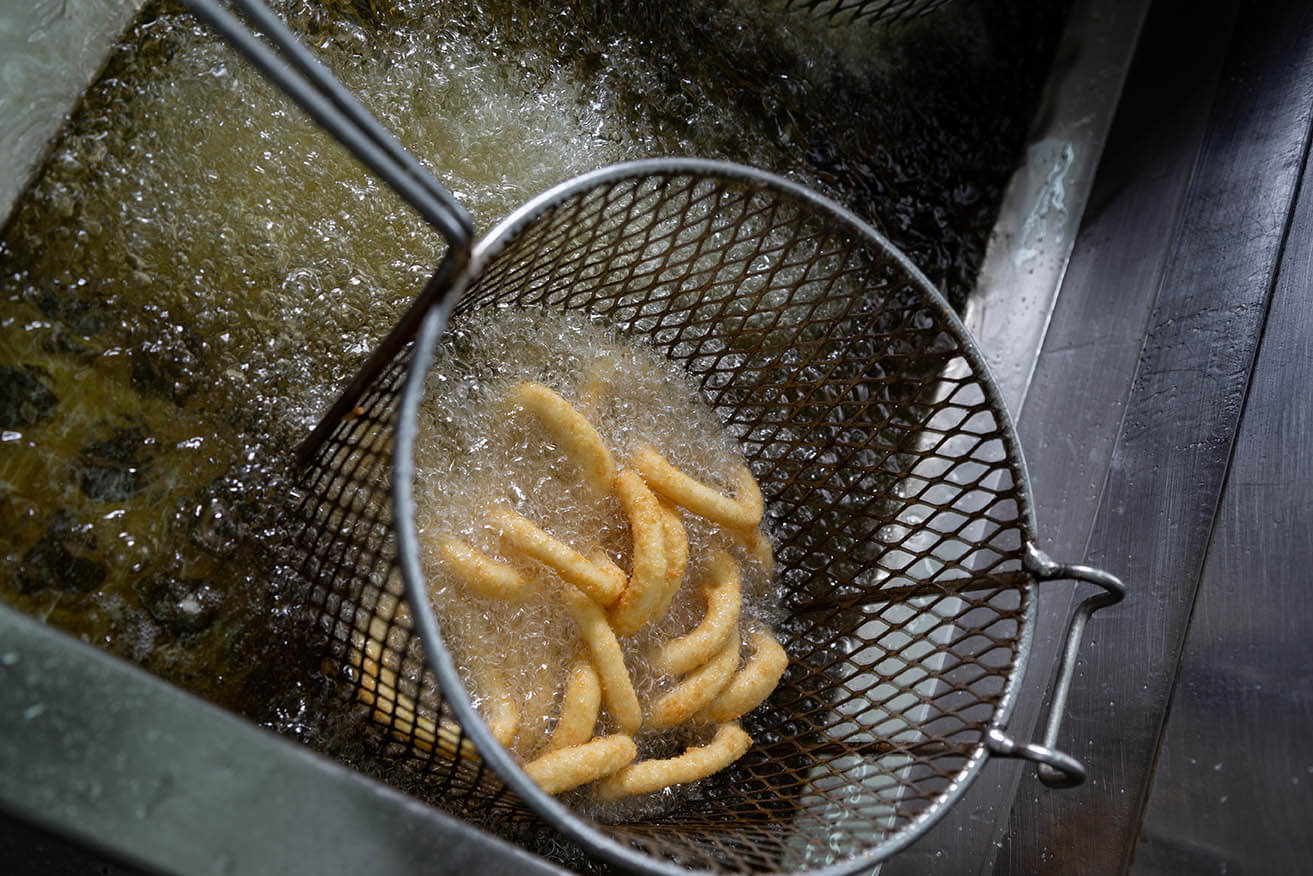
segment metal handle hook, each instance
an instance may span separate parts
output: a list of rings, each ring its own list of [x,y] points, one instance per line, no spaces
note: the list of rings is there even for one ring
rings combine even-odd
[[[1055,748],[1059,731],[1066,707],[1086,624],[1095,611],[1120,602],[1125,594],[1125,586],[1120,579],[1105,571],[1083,565],[1058,563],[1032,543],[1027,543],[1024,562],[1026,570],[1040,580],[1066,579],[1094,584],[1103,590],[1082,602],[1070,620],[1060,668],[1049,709],[1048,717],[1041,743],[1019,744],[1000,729],[990,729],[986,739],[987,746],[992,753],[1006,757],[1019,757],[1036,762],[1038,778],[1049,787],[1072,787],[1083,782],[1086,775],[1084,767],[1079,761]]]

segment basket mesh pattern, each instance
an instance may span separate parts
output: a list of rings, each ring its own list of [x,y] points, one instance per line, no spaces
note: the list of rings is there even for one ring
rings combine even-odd
[[[912,18],[932,11],[946,4],[951,0],[786,0],[785,7],[804,10],[819,17],[828,19],[836,23],[847,23],[862,20],[870,22],[882,21],[886,22]]]
[[[568,193],[501,234],[457,312],[505,306],[584,310],[653,345],[686,368],[741,443],[766,497],[785,621],[777,632],[792,661],[775,695],[742,723],[756,743],[746,756],[659,819],[596,828],[656,858],[709,871],[789,872],[871,859],[955,789],[968,766],[983,757],[983,740],[1019,667],[1032,581],[1022,570],[1022,549],[1029,536],[1024,480],[1010,432],[986,377],[942,302],[860,229],[802,196],[755,181],[688,173],[614,177]],[[409,354],[402,354],[382,372],[313,458],[302,479],[300,540],[320,622],[331,643],[327,660],[370,709],[388,742],[427,764],[444,805],[482,822],[494,810],[501,825],[530,826],[535,818],[477,759],[460,755],[461,736],[424,662],[402,595],[391,529],[388,474],[393,413]]]

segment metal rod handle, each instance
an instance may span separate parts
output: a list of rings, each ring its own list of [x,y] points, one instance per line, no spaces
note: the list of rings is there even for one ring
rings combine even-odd
[[[260,0],[233,0],[236,4],[282,53],[282,57],[258,38],[242,21],[217,0],[183,0],[191,11],[221,34],[267,78],[305,110],[323,128],[385,182],[445,237],[452,249],[467,249],[475,231],[469,213],[333,75],[300,43],[290,29]]]
[[[1071,787],[1083,782],[1087,773],[1080,761],[1056,749],[1057,738],[1064,715],[1087,622],[1096,610],[1119,603],[1125,595],[1125,586],[1120,579],[1105,571],[1082,565],[1057,563],[1032,543],[1026,545],[1025,564],[1027,570],[1040,581],[1064,579],[1094,584],[1103,590],[1088,598],[1077,608],[1069,624],[1060,668],[1050,704],[1048,717],[1041,743],[1019,744],[1000,729],[990,729],[985,743],[992,753],[1004,757],[1018,757],[1036,762],[1038,778],[1049,787]]]

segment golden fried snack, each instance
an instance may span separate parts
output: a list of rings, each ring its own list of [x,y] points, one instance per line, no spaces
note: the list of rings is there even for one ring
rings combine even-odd
[[[610,557],[603,548],[599,546],[595,546],[588,552],[588,559],[597,566],[609,574],[623,578],[627,578],[623,570]]]
[[[772,634],[766,630],[758,630],[751,635],[750,644],[754,650],[753,655],[736,674],[720,694],[700,713],[708,721],[719,723],[735,719],[755,708],[773,692],[788,665],[789,659],[787,654]]]
[[[635,472],[625,469],[615,477],[614,488],[629,519],[633,544],[632,571],[624,591],[608,612],[608,618],[617,635],[632,635],[650,620],[664,593],[666,585],[666,565],[662,514],[657,498]]]
[[[728,641],[712,659],[688,675],[674,688],[658,699],[648,717],[647,726],[653,729],[665,729],[683,723],[715,699],[728,683],[738,665],[739,659],[739,636],[736,628],[731,634]]]
[[[639,761],[623,768],[598,784],[598,794],[604,800],[612,800],[629,795],[648,793],[674,785],[691,782],[719,771],[740,758],[752,744],[752,738],[735,723],[721,725],[710,743],[704,746],[688,748],[682,755],[667,759]]]
[[[413,744],[419,749],[430,752],[436,751],[447,756],[458,756],[468,760],[479,760],[480,755],[471,740],[461,735],[458,725],[446,720],[435,722],[430,718],[415,711],[413,699],[384,686],[379,688],[377,696],[374,691],[363,689],[357,690],[357,697],[364,705],[374,707],[371,716],[375,722],[389,727],[392,736],[400,742]]]
[[[774,553],[770,540],[763,534],[759,528],[755,527],[748,531],[736,533],[746,546],[750,554],[763,569],[768,576],[773,575],[774,569]]]
[[[597,672],[588,659],[577,659],[568,676],[556,724],[546,750],[552,751],[581,744],[591,739],[597,722],[601,701],[601,687]]]
[[[619,599],[626,585],[626,580],[622,572],[615,568],[599,567],[569,546],[554,538],[531,521],[509,508],[501,507],[493,510],[492,519],[494,524],[500,526],[502,537],[514,548],[554,569],[565,581],[576,587],[600,605],[609,606]]]
[[[632,463],[651,489],[675,503],[705,518],[736,532],[746,533],[759,525],[764,508],[763,498],[755,479],[745,465],[740,465],[736,473],[736,498],[730,498],[684,473],[653,448],[645,445],[634,454]]]
[[[478,596],[491,599],[514,600],[522,599],[532,592],[527,578],[511,565],[489,557],[466,543],[457,539],[444,539],[439,546],[439,551],[447,568],[458,577],[468,590]]]
[[[683,674],[707,662],[723,649],[730,635],[736,634],[741,605],[741,581],[738,566],[725,551],[717,551],[713,556],[710,571],[710,576],[703,586],[707,609],[703,619],[691,632],[663,644],[652,652],[649,662],[660,672],[671,675]]]
[[[371,639],[351,651],[352,664],[361,671],[360,684],[356,692],[357,699],[366,706],[372,707],[371,716],[374,721],[388,727],[394,737],[403,742],[412,742],[421,749],[474,760],[480,759],[477,749],[468,738],[463,737],[457,725],[445,720],[437,722],[420,713],[414,700],[396,689],[397,675],[395,669],[387,667],[387,658],[377,640]]]
[[[634,733],[642,725],[642,713],[619,643],[602,609],[594,602],[575,588],[565,584],[561,589],[563,603],[578,628],[581,637],[588,648],[601,685],[602,696],[611,715],[626,733]]]
[[[683,582],[689,556],[689,544],[687,532],[678,507],[658,496],[658,500],[662,514],[663,536],[666,565],[666,582],[652,614],[653,620],[658,620],[666,615],[671,603],[681,587]]]
[[[555,392],[539,383],[521,382],[516,384],[511,393],[512,401],[530,411],[543,423],[562,450],[579,465],[587,482],[596,494],[601,495],[608,493],[616,473],[616,467],[612,455],[595,429],[582,414]]]
[[[498,673],[484,683],[485,690],[490,692],[486,699],[491,714],[485,716],[490,731],[499,744],[508,749],[516,735],[520,720],[519,708],[503,677]]]
[[[610,775],[631,762],[636,757],[637,749],[631,737],[622,733],[593,739],[581,744],[549,752],[526,764],[523,769],[547,794],[557,794]]]

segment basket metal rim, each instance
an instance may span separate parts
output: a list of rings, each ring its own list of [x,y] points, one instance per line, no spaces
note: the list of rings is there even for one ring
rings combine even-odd
[[[412,616],[429,665],[465,733],[470,736],[485,761],[517,796],[540,816],[588,852],[637,872],[684,876],[695,871],[638,851],[603,832],[538,787],[499,743],[473,705],[440,632],[419,564],[419,548],[412,488],[414,476],[413,450],[417,433],[417,413],[436,346],[458,301],[507,242],[551,207],[577,193],[624,178],[655,175],[696,175],[726,178],[782,191],[848,224],[867,241],[893,259],[951,327],[999,419],[1000,436],[1018,475],[1019,514],[1017,524],[1028,544],[1036,541],[1028,475],[1013,421],[989,368],[960,318],[926,276],[876,228],[840,204],[792,180],[750,166],[710,159],[666,157],[638,160],[609,165],[562,182],[524,203],[498,223],[472,247],[468,264],[420,324],[398,407],[394,441],[392,490],[399,565]],[[886,859],[923,835],[966,791],[990,757],[984,734],[954,783],[911,822],[872,849],[827,866],[803,871],[812,876],[846,876]],[[1032,649],[1036,612],[1036,580],[1025,572],[1027,580],[1023,587],[1016,665],[1008,677],[989,729],[1004,729],[1013,709]]]

